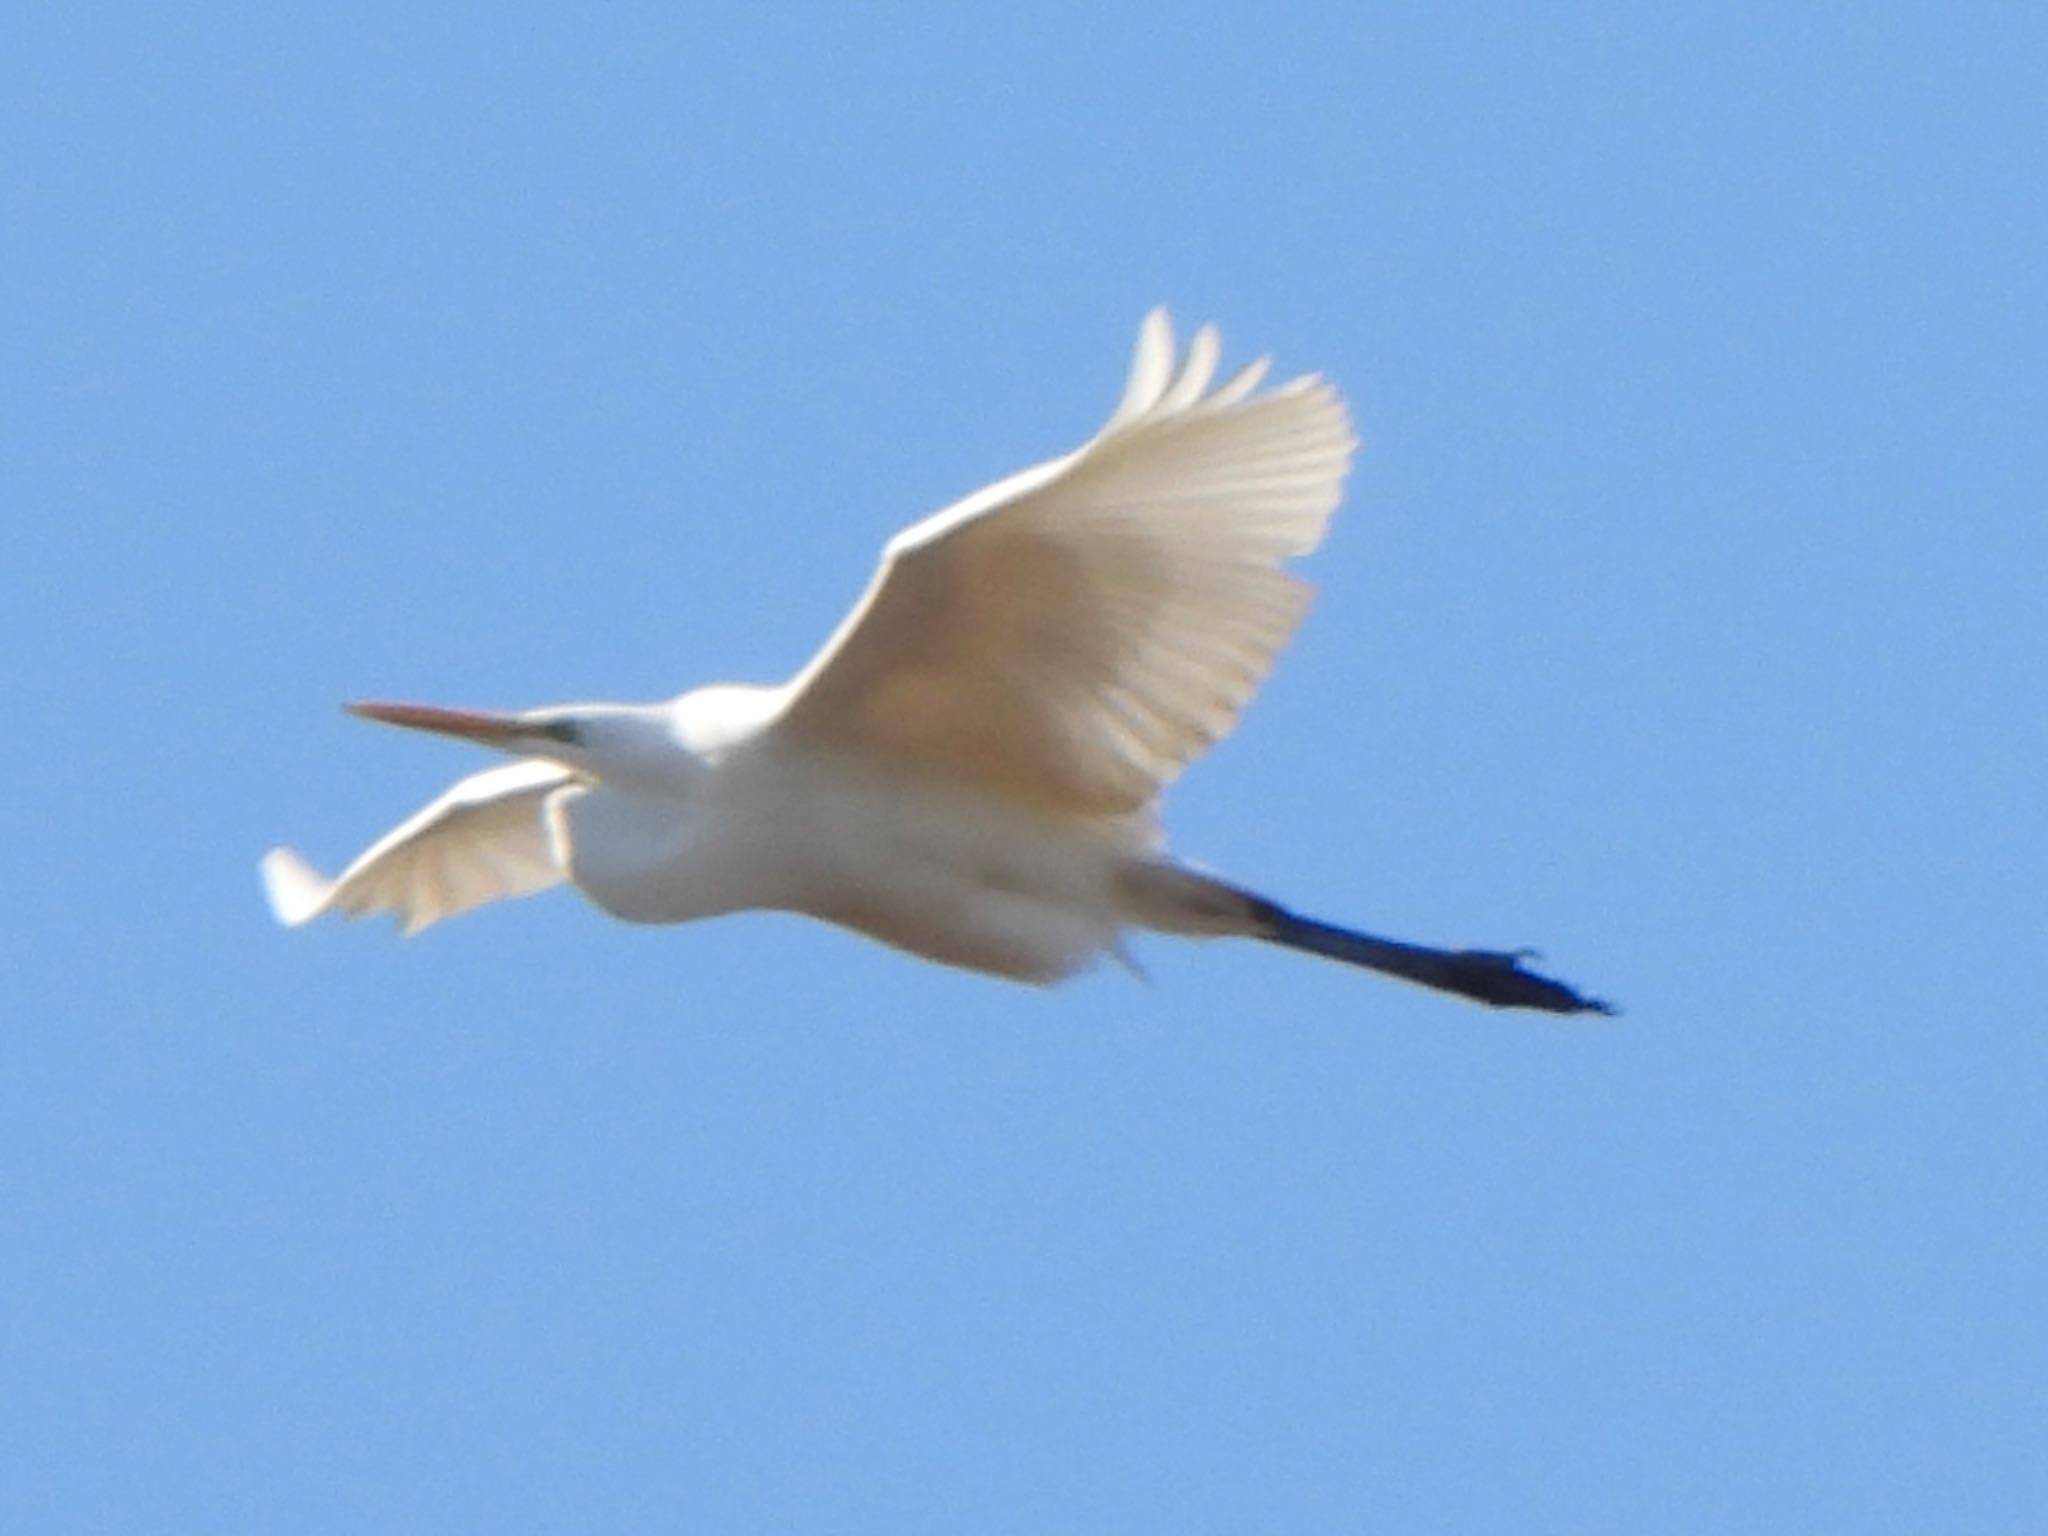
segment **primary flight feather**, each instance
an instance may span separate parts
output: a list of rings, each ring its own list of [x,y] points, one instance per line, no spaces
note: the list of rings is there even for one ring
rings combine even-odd
[[[463,779],[328,881],[287,848],[268,853],[261,867],[274,914],[293,925],[327,912],[393,912],[407,934],[492,899],[529,894],[568,879],[603,909],[632,921],[673,922],[758,907],[806,913],[940,962],[1033,982],[1055,982],[1119,946],[1126,930],[1248,936],[1328,956],[1499,1006],[1606,1012],[1606,1005],[1522,968],[1515,953],[1406,945],[1315,922],[1165,856],[1156,819],[1159,791],[1232,726],[1303,614],[1308,590],[1284,565],[1315,548],[1340,497],[1355,443],[1341,398],[1313,376],[1262,392],[1263,361],[1215,385],[1220,339],[1204,326],[1179,355],[1164,311],[1146,317],[1122,399],[1100,433],[1074,452],[1006,478],[896,535],[865,594],[815,658],[783,686],[714,685],[653,705],[591,704],[500,714],[381,703],[350,706],[364,717],[474,740],[518,759]]]

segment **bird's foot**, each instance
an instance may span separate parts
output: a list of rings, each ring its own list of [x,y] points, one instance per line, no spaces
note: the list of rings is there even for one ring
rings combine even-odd
[[[1585,996],[1566,984],[1523,968],[1523,962],[1540,959],[1540,951],[1526,947],[1507,951],[1463,950],[1452,952],[1448,958],[1457,971],[1454,987],[1476,1000],[1502,1007],[1521,1007],[1561,1013],[1587,1012],[1616,1016],[1620,1010],[1604,1000]]]

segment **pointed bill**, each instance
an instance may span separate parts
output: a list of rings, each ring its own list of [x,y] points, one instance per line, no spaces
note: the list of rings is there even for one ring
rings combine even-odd
[[[402,703],[368,701],[347,703],[343,708],[360,718],[459,738],[497,747],[509,747],[532,736],[532,728],[515,715]]]

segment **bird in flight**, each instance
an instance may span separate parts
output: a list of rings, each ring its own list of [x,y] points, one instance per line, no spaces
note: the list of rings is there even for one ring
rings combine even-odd
[[[584,703],[502,714],[388,702],[348,705],[356,716],[472,741],[514,759],[464,778],[328,880],[287,847],[268,852],[260,869],[274,915],[293,926],[325,913],[393,913],[408,935],[483,903],[570,883],[605,911],[630,922],[674,923],[756,908],[802,913],[947,965],[1043,985],[1063,980],[1137,931],[1252,939],[1328,957],[1491,1005],[1569,1013],[1611,1009],[1521,965],[1527,952],[1427,948],[1319,922],[1166,855],[1158,815],[1159,795],[1187,764],[1229,731],[1303,614],[1308,587],[1284,565],[1316,547],[1340,498],[1355,443],[1341,397],[1317,376],[1262,390],[1263,360],[1217,383],[1220,341],[1205,325],[1180,352],[1163,309],[1144,320],[1122,398],[1102,430],[1077,450],[999,481],[894,536],[866,592],[813,660],[781,686],[712,685],[657,704]]]

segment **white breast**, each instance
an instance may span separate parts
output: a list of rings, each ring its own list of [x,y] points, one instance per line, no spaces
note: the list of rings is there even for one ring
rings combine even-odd
[[[746,909],[778,909],[808,914],[942,963],[1038,982],[1057,981],[1115,942],[1113,872],[1126,858],[1145,851],[1153,837],[1146,821],[1052,820],[976,796],[864,768],[858,763],[780,751],[771,737],[721,759],[683,794],[636,793],[601,787],[561,797],[559,812],[572,877],[593,901],[618,917],[641,922],[678,922]]]

